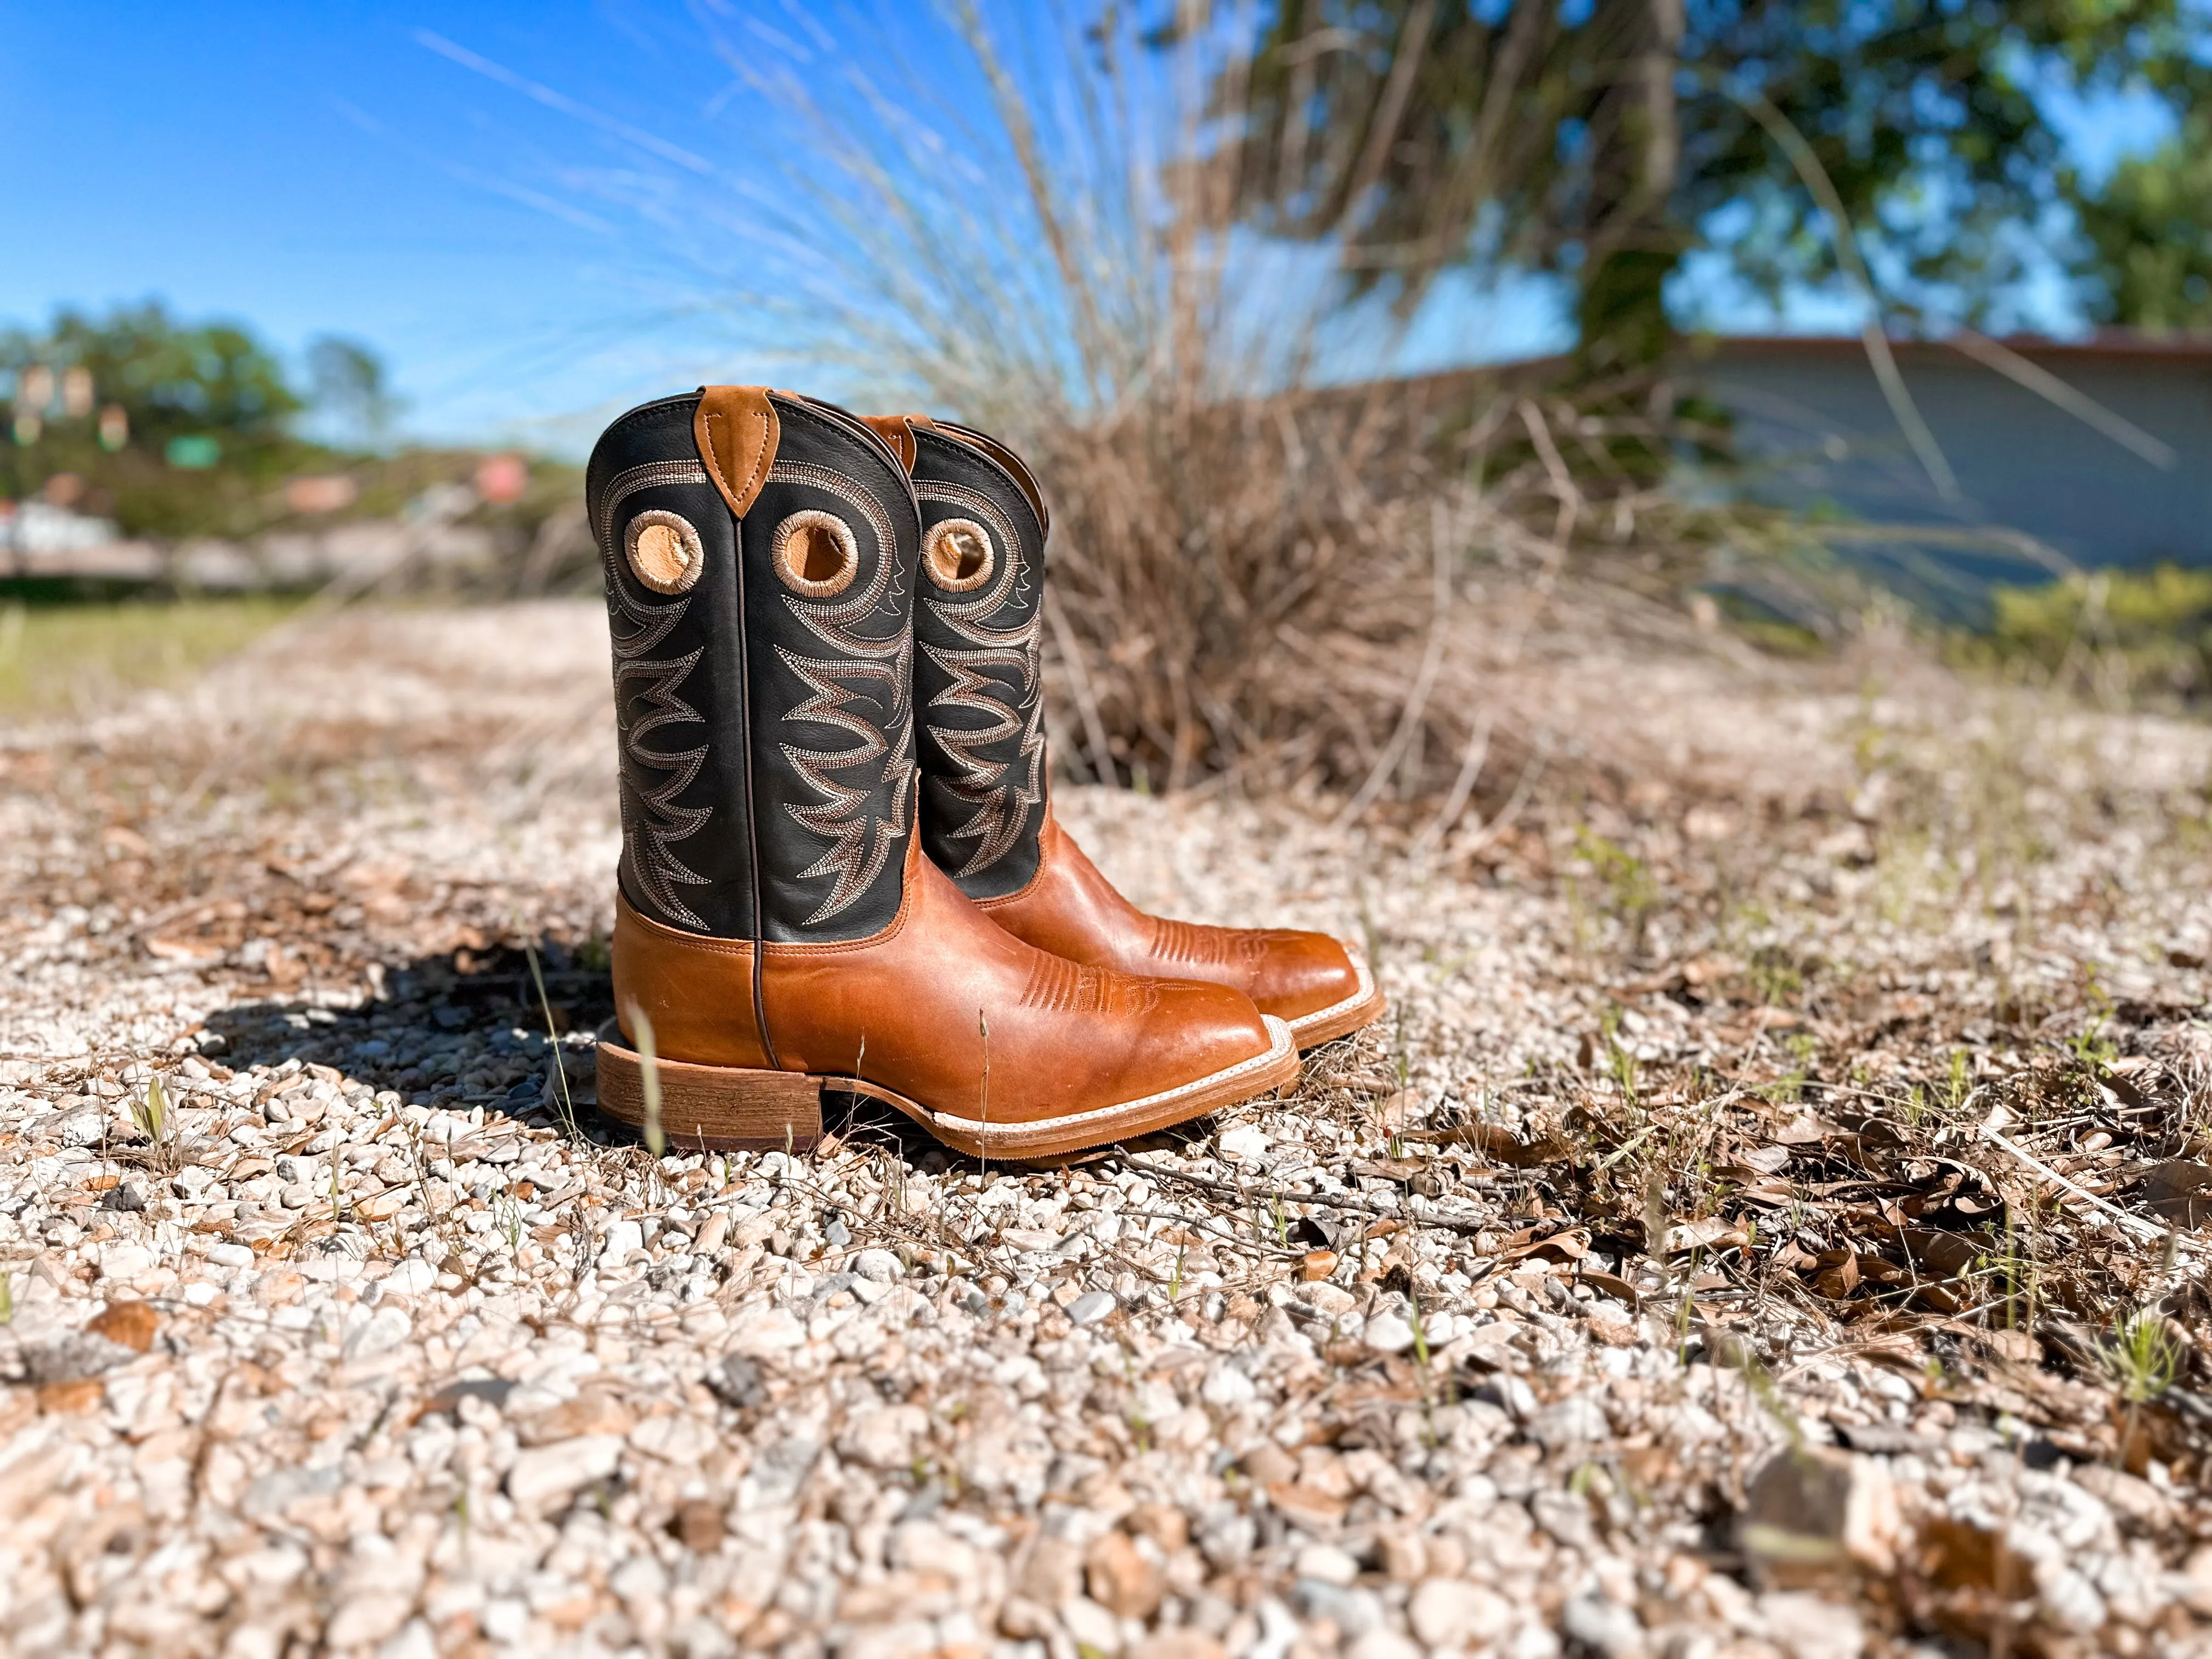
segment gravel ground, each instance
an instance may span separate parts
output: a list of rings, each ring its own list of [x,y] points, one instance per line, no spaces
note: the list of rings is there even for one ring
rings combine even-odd
[[[1929,1653],[2212,1653],[2203,1224],[2211,1212],[2205,732],[1959,685],[1893,644],[1821,665],[1542,654],[1500,700],[1571,710],[1577,742],[1430,853],[1412,805],[1336,830],[1330,802],[1060,793],[1062,817],[1139,902],[1199,919],[1319,924],[1367,940],[1397,1017],[1313,1056],[1299,1091],[1060,1170],[976,1166],[888,1117],[856,1116],[815,1157],[652,1158],[589,1108],[617,839],[602,622],[584,606],[354,613],[301,621],[189,690],[1,738],[0,1016],[0,1630],[10,1653],[681,1653],[1153,1659]]]

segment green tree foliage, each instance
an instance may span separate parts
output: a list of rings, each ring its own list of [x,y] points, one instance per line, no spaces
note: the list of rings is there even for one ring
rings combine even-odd
[[[1872,263],[1891,300],[1945,305],[1975,317],[2017,276],[2033,228],[2077,187],[2058,132],[2036,100],[2038,77],[2057,74],[2083,93],[2148,88],[2182,112],[2212,82],[2195,57],[2186,0],[1274,0],[1249,53],[1233,53],[1214,84],[1236,181],[1224,215],[1276,235],[1337,244],[1356,289],[1387,288],[1407,305],[1443,270],[1473,262],[1559,273],[1574,283],[1584,361],[1594,373],[1650,361],[1671,337],[1664,289],[1689,253],[1709,249],[1766,293],[1838,275],[1837,239],[1820,193],[1828,186],[1875,254]],[[2193,152],[2203,200],[2203,148]]]
[[[148,301],[97,318],[64,309],[44,331],[0,331],[0,389],[12,403],[13,427],[0,432],[0,496],[20,499],[46,490],[63,477],[73,505],[117,520],[127,533],[167,536],[243,531],[268,517],[271,495],[289,474],[331,462],[331,453],[294,436],[291,423],[306,405],[273,351],[243,326],[225,323],[180,325],[158,302]]]
[[[2080,210],[2082,229],[2095,250],[2088,285],[2091,310],[2101,319],[2158,332],[2212,330],[2212,110],[2191,109],[2176,136],[2148,155],[2124,160],[2101,191],[2083,198]]]

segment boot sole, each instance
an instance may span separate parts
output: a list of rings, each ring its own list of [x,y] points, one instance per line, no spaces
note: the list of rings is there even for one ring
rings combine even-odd
[[[1384,1012],[1386,1003],[1362,954],[1348,951],[1358,980],[1353,994],[1334,1004],[1288,1021],[1297,1050],[1304,1053],[1373,1023]]]
[[[1139,1099],[1052,1119],[1000,1123],[937,1112],[872,1082],[850,1077],[712,1066],[657,1059],[662,1131],[669,1146],[702,1151],[811,1151],[823,1138],[824,1095],[862,1095],[883,1101],[908,1116],[946,1145],[970,1156],[1048,1159],[1165,1129],[1238,1102],[1297,1084],[1301,1068],[1290,1025],[1277,1018],[1263,1017],[1271,1042],[1267,1051],[1204,1078]],[[597,1047],[598,1101],[601,1112],[636,1129],[645,1122],[644,1060],[611,1036]]]

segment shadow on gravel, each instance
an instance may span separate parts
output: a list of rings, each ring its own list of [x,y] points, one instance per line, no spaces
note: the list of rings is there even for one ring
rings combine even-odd
[[[557,1122],[560,1091],[553,1080],[546,1001],[552,1017],[580,1127],[601,1142],[632,1138],[589,1106],[593,1065],[589,1035],[614,1012],[603,943],[580,948],[546,938],[535,945],[545,991],[542,1001],[524,949],[504,946],[424,957],[368,971],[376,994],[354,1008],[326,1006],[313,994],[241,1000],[209,1015],[200,1039],[202,1054],[237,1071],[257,1066],[309,1070],[344,1088],[396,1093],[403,1102],[497,1111],[532,1124]]]
[[[614,1015],[611,981],[599,941],[581,949],[545,938],[535,943],[545,993],[542,1001],[524,950],[507,946],[421,957],[402,965],[370,970],[378,994],[353,1009],[325,1006],[314,994],[241,1000],[208,1016],[200,1041],[203,1054],[237,1071],[257,1066],[308,1072],[347,1090],[395,1093],[402,1103],[497,1112],[528,1125],[560,1127],[562,1106],[551,1072],[545,1002],[549,1002],[580,1129],[601,1145],[635,1145],[636,1131],[595,1110],[591,1036]],[[936,1173],[955,1166],[985,1167],[945,1146],[896,1109],[867,1096],[831,1094],[824,1099],[824,1127],[846,1144],[878,1149],[915,1169]],[[1210,1116],[1115,1148],[1079,1155],[1069,1162],[1089,1163],[1118,1152],[1173,1151],[1217,1127]]]

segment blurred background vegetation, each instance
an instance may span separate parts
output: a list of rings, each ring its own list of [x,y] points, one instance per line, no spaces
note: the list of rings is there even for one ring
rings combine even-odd
[[[1486,684],[1529,632],[1572,617],[1632,639],[1657,616],[1772,650],[1824,652],[1872,616],[1954,632],[1952,659],[2182,706],[2210,697],[2203,571],[2096,571],[2015,526],[1995,527],[2039,580],[1995,579],[1909,348],[1942,343],[2141,457],[2173,448],[2059,379],[2017,337],[2059,318],[2075,336],[2187,343],[2212,330],[2212,18],[2193,0],[1192,0],[995,8],[953,0],[926,18],[767,19],[739,6],[637,21],[658,52],[654,95],[605,109],[435,34],[416,40],[488,97],[567,122],[592,163],[523,144],[491,189],[603,230],[672,284],[691,345],[667,383],[773,379],[870,407],[925,407],[998,430],[1036,457],[1056,505],[1050,653],[1065,763],[1102,781],[1246,778],[1465,805],[1510,783],[1514,738],[1486,708]],[[283,357],[240,323],[182,319],[152,301],[0,333],[0,382],[14,418],[0,454],[0,500],[15,505],[14,620],[0,631],[0,698],[54,679],[34,662],[100,654],[37,611],[58,599],[191,599],[221,637],[205,542],[240,547],[254,575],[226,589],[493,597],[586,590],[597,580],[572,458],[409,442],[405,411],[373,348],[333,334]],[[1714,392],[1711,364],[1747,320],[1810,316],[1857,338],[1896,455],[1948,517],[1903,539],[1976,584],[1972,605],[1939,611],[1872,553],[1886,526],[1815,496],[1761,493],[1778,464],[1748,443],[1742,410]],[[1473,368],[1408,348],[1474,320],[1517,281],[1559,295],[1565,349]],[[49,538],[111,533],[150,551],[107,571],[92,554],[27,557],[36,516]],[[696,64],[702,114],[672,137],[669,65]],[[2162,135],[2121,154],[2083,143],[2105,110]]]

